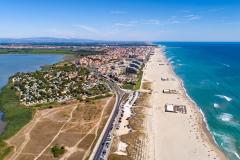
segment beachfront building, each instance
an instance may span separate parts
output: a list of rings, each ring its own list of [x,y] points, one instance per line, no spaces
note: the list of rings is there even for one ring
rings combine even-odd
[[[173,104],[166,104],[165,107],[165,112],[176,112]]]
[[[126,68],[126,73],[129,74],[136,74],[140,71],[134,67],[130,67],[130,66]]]

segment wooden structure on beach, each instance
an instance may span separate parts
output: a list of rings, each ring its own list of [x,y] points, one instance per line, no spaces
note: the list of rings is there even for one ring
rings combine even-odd
[[[165,104],[165,112],[179,113],[186,114],[187,112],[186,106],[184,105],[177,105],[169,104]]]

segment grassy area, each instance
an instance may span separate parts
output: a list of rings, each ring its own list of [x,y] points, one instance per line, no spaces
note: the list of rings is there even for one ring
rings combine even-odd
[[[0,140],[0,160],[3,160],[4,158],[5,157],[12,151],[13,147],[8,146],[4,141]]]
[[[31,106],[31,108],[37,109],[41,109],[39,110],[43,109],[47,109],[56,107],[60,105],[60,103],[56,102],[51,102],[47,103],[38,104]]]
[[[4,132],[0,135],[0,159],[2,159],[11,151],[12,147],[8,146],[7,145],[3,140],[4,140],[12,136],[18,131],[32,119],[33,111],[33,110],[27,108],[21,105],[17,96],[15,92],[11,87],[11,84],[4,86],[0,95],[0,110],[4,112],[5,113],[4,118],[5,122],[7,122],[7,125]]]
[[[0,54],[74,54],[75,52],[70,50],[64,49],[0,49]]]
[[[141,86],[141,84],[143,72],[141,69],[137,76],[137,80],[136,83],[133,88],[135,90],[139,90]]]
[[[82,49],[74,51],[70,49],[46,49],[44,48],[40,49],[36,48],[34,49],[28,48],[30,49],[0,49],[0,54],[62,54],[71,55],[82,56],[95,55],[103,53],[101,51],[85,50]]]
[[[134,90],[139,90],[141,86],[142,77],[143,73],[142,69],[138,74],[137,76],[137,80],[135,85],[128,83],[123,84],[122,87],[123,89]]]
[[[82,56],[95,55],[102,54],[102,52],[100,51],[86,50],[83,49],[75,51],[76,55],[78,56]]]
[[[126,83],[122,85],[122,88],[125,89],[132,90],[134,87],[134,85],[129,83]]]

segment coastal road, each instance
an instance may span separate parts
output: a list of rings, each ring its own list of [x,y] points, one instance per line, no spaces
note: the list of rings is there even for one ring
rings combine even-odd
[[[102,158],[103,154],[107,152],[105,152],[106,147],[105,144],[109,139],[109,135],[110,135],[114,125],[115,119],[116,118],[118,114],[120,109],[120,105],[122,101],[123,97],[125,94],[125,92],[113,81],[109,80],[105,78],[107,82],[113,91],[115,92],[116,96],[116,101],[112,112],[98,140],[89,158],[91,160],[97,160],[103,159],[105,158]]]

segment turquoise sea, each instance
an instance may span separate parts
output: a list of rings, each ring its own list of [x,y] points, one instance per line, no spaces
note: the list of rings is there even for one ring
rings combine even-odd
[[[160,45],[166,46],[166,55],[169,61],[171,62],[176,73],[183,81],[189,96],[195,101],[202,111],[206,119],[208,127],[216,142],[219,146],[222,149],[229,159],[234,160],[240,159],[240,83],[240,43],[178,43],[172,42],[170,43],[156,43]]]
[[[8,78],[18,72],[29,72],[38,70],[41,66],[49,64],[53,64],[63,59],[64,55],[60,55],[54,54],[52,55],[44,54],[0,54],[0,88],[7,84],[8,80]],[[0,134],[3,129],[3,126],[5,124],[1,121],[4,115],[0,110]]]

